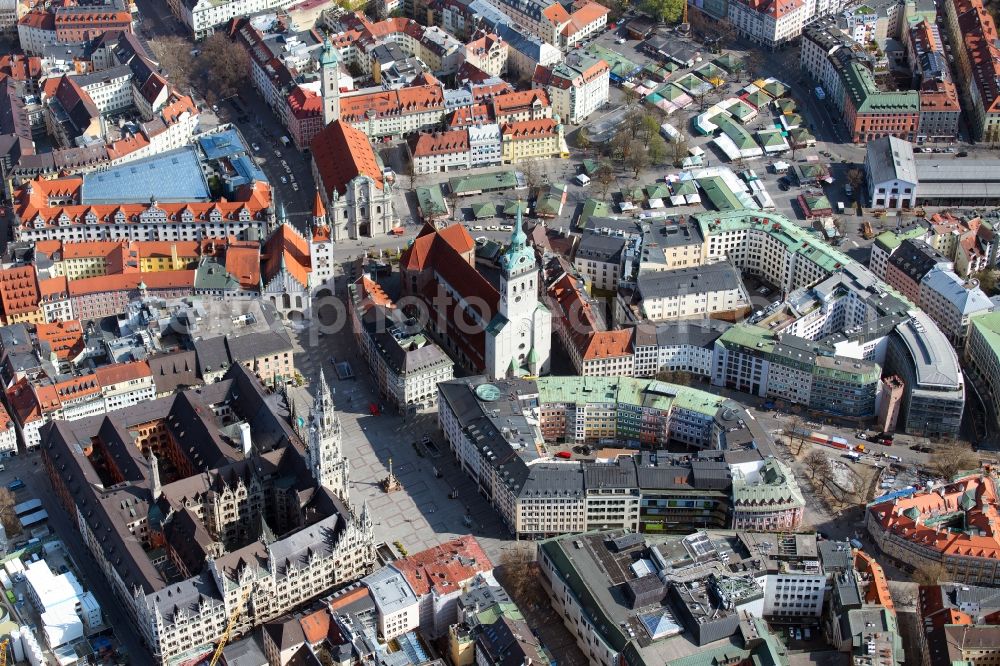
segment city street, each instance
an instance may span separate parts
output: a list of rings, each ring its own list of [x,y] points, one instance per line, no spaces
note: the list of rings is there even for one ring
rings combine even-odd
[[[6,485],[18,477],[27,485],[16,493],[16,501],[21,502],[36,498],[40,500],[49,517],[48,526],[64,544],[81,576],[80,582],[85,589],[93,593],[101,607],[106,625],[114,628],[116,637],[122,644],[133,664],[154,664],[152,655],[140,640],[128,614],[123,612],[121,603],[113,594],[103,574],[83,543],[75,526],[71,523],[68,515],[53,494],[38,451],[9,458],[3,461],[5,470],[0,473],[0,484]]]

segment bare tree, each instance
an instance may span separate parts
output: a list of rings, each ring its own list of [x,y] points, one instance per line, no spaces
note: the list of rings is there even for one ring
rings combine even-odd
[[[622,89],[626,107],[630,107],[634,105],[638,99],[638,93],[632,88],[627,87],[623,87]]]
[[[789,422],[789,426],[786,430],[786,432],[789,436],[789,443],[797,439],[799,444],[795,452],[796,456],[801,450],[804,438],[801,433],[802,423],[801,417],[797,416],[793,416]]]
[[[831,469],[828,457],[821,451],[813,448],[801,462],[809,473],[811,480],[815,480],[817,476],[822,479],[830,475]]]
[[[535,160],[528,160],[522,164],[521,169],[528,187],[529,192],[529,196],[533,196],[537,195],[536,190],[541,186],[542,180],[537,164]]]
[[[541,589],[538,582],[539,573],[534,554],[534,547],[528,542],[517,542],[507,546],[503,551],[500,558],[499,577],[504,588],[519,605],[532,605],[541,601]]]
[[[929,467],[948,482],[959,472],[979,468],[979,460],[965,443],[953,442],[937,449],[930,455]]]
[[[206,80],[206,89],[209,96],[214,95],[217,100],[234,95],[242,89],[248,81],[250,66],[249,55],[240,45],[229,39],[224,32],[215,32],[203,44],[198,59],[198,64]]]
[[[641,143],[636,141],[632,143],[627,161],[629,168],[633,170],[634,177],[638,178],[639,173],[649,165],[649,158]]]
[[[633,135],[627,127],[623,127],[616,133],[612,139],[612,153],[623,164],[627,161],[631,152]]]
[[[671,142],[670,146],[672,147],[672,160],[674,168],[682,166],[683,160],[689,155],[689,146],[686,139],[681,138],[681,139],[675,142]]]
[[[913,573],[913,579],[918,585],[925,586],[933,586],[938,584],[943,581],[947,580],[948,574],[946,567],[940,562],[933,562],[921,566],[915,569]]]
[[[151,38],[148,42],[154,56],[173,84],[182,89],[189,89],[194,83],[198,73],[198,67],[191,53],[191,45],[187,40],[179,36],[171,35],[167,36]]]
[[[606,162],[602,162],[597,169],[595,173],[595,178],[602,187],[602,198],[606,198],[611,185],[615,183],[616,179],[611,165]]]
[[[591,147],[591,142],[588,131],[586,127],[581,127],[576,134],[576,140],[577,146],[585,155]]]
[[[450,188],[447,197],[448,203],[450,207],[451,213],[451,220],[456,220],[456,216],[458,212],[459,206],[458,207],[459,198],[458,194]]]
[[[16,515],[14,508],[16,502],[14,493],[5,487],[0,487],[0,520],[6,533],[8,538],[15,536],[21,533],[21,525]]]
[[[634,138],[639,132],[643,126],[644,115],[640,109],[633,109],[627,114],[625,120],[624,127]]]
[[[407,174],[410,184],[410,189],[413,190],[417,188],[422,175],[416,167],[415,160],[411,157],[407,162]]]

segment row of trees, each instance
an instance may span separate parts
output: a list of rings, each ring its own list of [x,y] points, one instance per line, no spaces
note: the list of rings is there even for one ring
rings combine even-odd
[[[149,45],[160,65],[169,75],[171,82],[184,92],[195,90],[211,104],[236,94],[248,84],[250,65],[249,57],[242,47],[228,38],[225,33],[218,32],[213,34],[201,43],[198,49],[192,49],[189,41],[182,37],[172,35],[150,39]]]
[[[585,127],[577,131],[576,144],[585,154],[592,153],[601,160],[593,179],[601,186],[602,196],[606,198],[609,189],[616,182],[615,165],[620,169],[630,171],[635,179],[647,167],[669,164],[676,166],[688,155],[688,141],[667,142],[659,133],[662,118],[655,113],[634,108],[628,114],[621,126],[609,142],[598,147],[593,144]]]

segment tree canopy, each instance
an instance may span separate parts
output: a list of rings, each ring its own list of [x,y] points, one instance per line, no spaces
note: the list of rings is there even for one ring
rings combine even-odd
[[[666,23],[674,24],[680,22],[683,14],[684,4],[686,0],[644,0],[642,4],[643,9],[653,17]]]

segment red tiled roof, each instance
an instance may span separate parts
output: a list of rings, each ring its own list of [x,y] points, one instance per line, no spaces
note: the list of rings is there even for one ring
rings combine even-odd
[[[326,608],[322,608],[301,618],[300,623],[306,641],[311,645],[315,645],[325,640],[330,633],[332,624],[329,610]]]
[[[566,23],[570,20],[570,15],[560,3],[557,2],[550,5],[543,10],[542,13],[549,21],[558,26],[560,26]]]
[[[313,91],[296,85],[287,96],[287,104],[293,115],[300,119],[305,118],[318,116],[322,114],[322,101],[319,95]]]
[[[39,218],[48,226],[58,226],[63,215],[72,222],[77,222],[90,212],[94,215],[98,223],[115,224],[119,211],[125,224],[136,222],[139,215],[151,207],[151,203],[131,204],[113,204],[89,206],[78,204],[83,179],[76,177],[51,180],[37,179],[29,182],[14,191],[14,210],[18,223],[23,227],[33,226]],[[265,219],[271,198],[270,187],[262,181],[256,181],[253,186],[246,185],[239,189],[231,199],[212,202],[169,203],[157,202],[156,206],[168,215],[180,215],[187,210],[192,214],[195,221],[207,221],[216,210],[223,219],[237,220],[244,208],[255,221]],[[68,201],[72,202],[64,205],[59,202]]]
[[[359,297],[359,302],[357,308],[360,314],[366,312],[371,306],[376,305],[390,308],[394,307],[392,301],[380,285],[367,277],[363,276],[354,284],[358,287]]]
[[[152,377],[152,371],[147,361],[143,360],[135,361],[102,366],[95,369],[95,373],[101,387],[109,387],[113,385],[128,381],[140,379],[146,377]]]
[[[260,259],[260,245],[255,242],[237,242],[229,244],[225,252],[225,261],[226,271],[232,276],[246,289],[255,289],[259,287],[261,275],[260,270],[261,266]]]
[[[468,131],[464,129],[457,129],[448,131],[429,133],[422,133],[412,136],[409,142],[411,151],[414,157],[424,157],[460,153],[467,153],[469,149],[469,140]]]
[[[539,138],[540,137],[552,136],[556,134],[557,122],[553,119],[544,118],[536,120],[530,120],[513,122],[504,124],[501,129],[504,137],[510,136],[514,140]]]
[[[448,121],[449,127],[453,128],[466,127],[491,122],[491,116],[489,108],[486,104],[480,103],[471,106],[467,106],[456,109]]]
[[[68,298],[69,293],[68,286],[68,279],[64,276],[57,276],[55,277],[39,280],[39,288],[41,299],[44,302]]]
[[[494,567],[474,536],[464,536],[446,543],[394,561],[391,565],[403,575],[418,598],[428,594],[433,588],[437,594],[442,596],[459,590],[462,584],[472,579],[478,574],[491,572]]]
[[[143,273],[130,273],[109,275],[72,280],[69,284],[70,295],[75,297],[83,295],[106,292],[129,291],[138,289],[140,284],[144,283],[149,290],[165,289],[192,288],[194,283],[195,271],[191,270],[180,270],[178,271],[163,271]]]
[[[35,268],[33,265],[24,266],[0,270],[0,302],[4,315],[8,316],[30,312],[37,309],[40,301],[40,296]]]
[[[366,135],[342,120],[336,120],[316,135],[311,145],[314,160],[322,182],[316,185],[325,188],[328,199],[335,190],[341,195],[345,195],[347,184],[356,177],[363,175],[373,179],[378,190],[383,188],[383,175],[378,166],[374,151]]]
[[[64,322],[48,323],[40,323],[36,325],[36,334],[39,342],[47,342],[58,359],[64,361],[77,357],[84,348],[84,334],[82,325],[77,319]]]
[[[265,264],[264,273],[265,281],[269,281],[275,277],[283,267],[288,271],[290,275],[304,287],[308,286],[308,275],[311,270],[311,266],[308,242],[290,225],[286,223],[279,226],[267,241],[264,248],[264,258]]]
[[[20,81],[27,81],[39,78],[41,74],[41,58],[34,56],[27,56],[16,54],[11,54],[0,57],[0,72],[8,75],[15,80]]]
[[[868,583],[865,592],[865,603],[880,605],[890,610],[894,610],[894,604],[884,570],[878,562],[870,555],[859,549],[854,549],[854,565],[855,569],[865,575]]]
[[[497,96],[492,99],[495,117],[499,118],[531,109],[538,106],[545,107],[551,106],[547,93],[542,89],[532,89],[526,91],[505,93]]]
[[[408,113],[416,113],[445,108],[442,85],[438,84],[422,85],[401,88],[396,90],[384,90],[341,97],[341,119],[351,123],[361,121],[373,114],[377,117],[404,115]]]
[[[556,316],[561,318],[563,327],[570,335],[580,357],[585,361],[606,358],[618,358],[632,353],[632,329],[604,330],[588,299],[573,275],[565,274],[550,287],[547,292],[557,306]]]
[[[33,10],[20,18],[18,22],[18,26],[24,26],[40,30],[55,31],[55,15],[51,12],[40,10]]]
[[[598,21],[609,14],[609,9],[596,2],[587,2],[576,9],[570,17],[570,23],[564,30],[564,34],[567,30],[572,29],[570,34],[583,29]]]
[[[959,480],[935,490],[922,492],[906,498],[899,498],[873,505],[869,509],[883,530],[927,549],[935,550],[950,555],[994,559],[1000,559],[1000,531],[996,482],[992,477],[984,475],[974,475]],[[937,513],[963,511],[968,525],[972,528],[969,532],[952,531],[943,526],[927,526],[925,519]],[[963,497],[974,497],[975,504],[967,510],[962,506]],[[918,514],[915,519],[908,514],[915,510]]]

